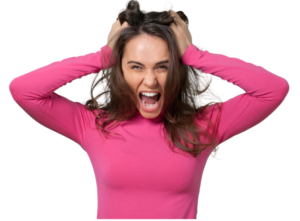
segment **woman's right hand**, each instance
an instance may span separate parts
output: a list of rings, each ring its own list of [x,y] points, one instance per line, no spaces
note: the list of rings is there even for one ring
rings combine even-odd
[[[121,30],[130,26],[128,22],[127,21],[123,22],[122,26],[118,18],[113,24],[107,40],[107,45],[112,49],[119,34]]]
[[[170,10],[170,15],[174,17],[174,23],[173,21],[170,25],[170,27],[175,35],[176,39],[176,43],[179,51],[179,53],[180,58],[181,60],[186,50],[191,43],[192,45],[192,37],[190,32],[187,26],[186,22],[184,22],[176,12],[172,10]]]

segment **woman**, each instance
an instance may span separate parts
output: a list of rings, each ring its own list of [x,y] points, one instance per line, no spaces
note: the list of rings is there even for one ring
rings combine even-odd
[[[97,218],[196,218],[198,199],[202,175],[207,158],[219,144],[261,122],[279,106],[288,93],[289,86],[286,80],[258,66],[237,59],[201,50],[193,45],[192,38],[187,26],[188,21],[183,12],[166,11],[145,13],[140,10],[138,2],[130,0],[126,10],[120,13],[109,34],[107,44],[100,51],[82,56],[68,58],[48,65],[16,78],[10,83],[10,91],[16,102],[36,121],[79,144],[87,153],[92,163],[96,177],[98,194],[98,209]],[[189,78],[197,76],[195,69],[215,75],[244,89],[245,93],[223,102],[196,108],[192,94],[198,95],[206,91],[197,89],[197,83]],[[105,106],[101,107],[93,96],[85,105],[71,101],[55,93],[56,89],[80,77],[106,70],[98,83],[107,80],[108,91],[109,95]]]

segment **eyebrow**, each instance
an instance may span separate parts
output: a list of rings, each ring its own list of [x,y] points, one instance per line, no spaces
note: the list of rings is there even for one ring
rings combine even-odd
[[[145,65],[141,63],[136,61],[130,61],[128,62],[127,63],[127,64],[131,63],[135,63],[140,65],[143,66]],[[170,60],[166,60],[158,62],[154,65],[156,65],[164,63],[168,63],[169,61]]]

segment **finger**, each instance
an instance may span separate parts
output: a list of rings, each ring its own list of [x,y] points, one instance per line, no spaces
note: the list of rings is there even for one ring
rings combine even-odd
[[[174,19],[175,19],[175,20],[177,24],[177,26],[183,27],[185,22],[181,19],[179,15],[177,14]]]
[[[170,12],[170,16],[173,17],[173,22],[171,22],[177,26],[177,22],[176,22],[176,15],[175,15],[175,12],[171,10]],[[173,22],[174,22],[174,23]]]
[[[171,13],[170,13],[174,18],[174,20],[176,20],[177,25],[184,26],[182,25],[186,24],[177,13],[172,10],[171,9]]]
[[[174,23],[172,21],[173,25],[175,23],[176,29],[180,32],[184,30],[184,28],[182,24],[180,23],[176,17],[174,17]]]
[[[176,28],[178,28],[177,25],[178,27],[176,20],[175,22],[175,18],[172,23],[171,21],[171,24],[176,26]]]
[[[177,16],[173,16],[173,22],[170,23],[173,24],[176,26],[177,30],[178,29],[180,25],[180,23],[179,23],[177,18],[175,17]]]
[[[120,21],[117,19],[113,24],[113,26],[116,25],[120,25]]]
[[[175,34],[177,34],[178,30],[178,27],[172,22],[170,25],[170,27]]]
[[[128,27],[130,26],[128,22],[126,20],[124,23],[123,21],[122,27],[125,27],[123,28]]]
[[[179,19],[175,16],[174,15],[174,20],[175,24],[177,27],[178,29],[180,25],[181,26]]]

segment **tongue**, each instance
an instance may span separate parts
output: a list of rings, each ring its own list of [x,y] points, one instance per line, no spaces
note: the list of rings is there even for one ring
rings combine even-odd
[[[149,104],[154,104],[158,99],[159,94],[157,94],[157,95],[152,97],[148,97],[144,95],[141,95],[142,100]]]

